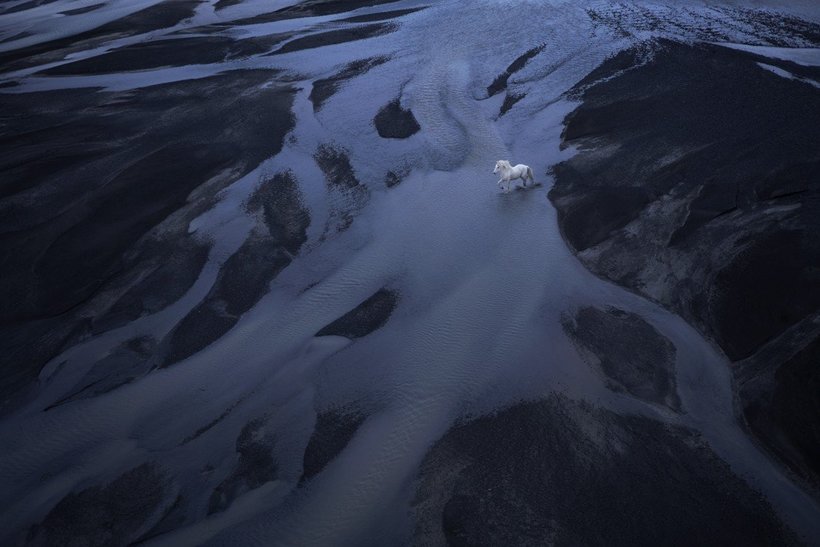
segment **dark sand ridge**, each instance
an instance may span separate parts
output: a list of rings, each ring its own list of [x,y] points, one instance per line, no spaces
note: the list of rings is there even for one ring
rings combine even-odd
[[[804,354],[816,345],[820,292],[815,268],[820,261],[820,244],[814,235],[820,227],[819,143],[820,96],[812,85],[780,77],[757,66],[763,62],[820,79],[820,69],[764,58],[716,46],[691,46],[664,41],[647,46],[654,55],[645,63],[645,48],[636,48],[613,57],[575,87],[582,105],[567,118],[564,143],[582,147],[578,156],[555,167],[556,185],[549,195],[557,209],[563,235],[585,265],[599,275],[637,291],[672,309],[719,343],[736,367],[741,408],[753,432],[801,476],[817,482],[819,469],[816,455],[820,449],[818,370]],[[768,363],[749,368],[756,354],[765,349]]]
[[[172,2],[162,2],[85,32],[71,36],[45,42],[22,48],[0,53],[0,72],[11,71],[31,67],[65,58],[67,54],[88,50],[112,39],[138,35],[152,31],[169,28],[191,17],[200,3],[200,0],[181,0]]]
[[[175,219],[171,233],[145,239],[151,228],[182,207],[189,219],[209,206],[209,199],[185,200],[192,191],[218,176],[223,180],[205,191],[211,195],[278,151],[289,127],[288,102],[291,92],[286,84],[245,94],[236,91],[263,82],[276,71],[241,71],[188,82],[159,85],[128,92],[60,91],[7,96],[19,110],[6,129],[8,178],[0,191],[6,196],[6,246],[23,245],[21,253],[10,253],[5,265],[13,277],[39,289],[9,292],[5,333],[9,349],[5,396],[20,395],[46,361],[90,333],[99,333],[158,310],[179,298],[193,283],[207,257],[208,247],[190,236],[178,237],[185,219]],[[225,266],[212,296],[191,312],[165,341],[151,340],[151,356],[122,347],[124,358],[101,379],[99,366],[60,403],[102,393],[162,365],[170,364],[218,338],[264,293],[272,277],[290,262],[298,247],[285,250],[281,237],[266,234],[274,228],[263,226]],[[91,74],[226,61],[264,53],[287,36],[274,36],[236,40],[219,36],[195,36],[144,42],[46,70],[47,75]],[[90,38],[99,41],[172,26],[191,14],[174,9],[148,9],[80,35],[14,52],[24,64],[47,62],[91,46]],[[353,26],[350,36],[333,31],[310,35],[287,45],[292,51],[366,38],[395,28],[391,25]],[[338,85],[387,59],[352,64],[335,77],[315,82],[312,98],[317,106],[336,91]],[[128,181],[154,172],[150,178],[161,192],[175,191],[174,200],[156,199],[158,195]],[[120,208],[136,211],[135,199],[165,204],[147,217],[123,214]],[[353,220],[344,197],[329,230],[345,229]],[[109,225],[113,218],[129,218],[132,227],[125,231],[95,229],[98,223]],[[105,238],[110,248],[87,262],[73,259],[88,246],[106,249]],[[361,206],[367,199],[364,187],[343,189]],[[42,196],[37,209],[20,209],[19,204],[35,193]],[[239,266],[249,260],[259,262],[273,265],[258,272]],[[322,4],[316,8],[325,15],[351,6]],[[13,234],[37,224],[41,226],[24,241]],[[323,163],[332,171],[345,163],[334,155]],[[87,180],[98,180],[99,194],[88,192]],[[38,272],[47,267],[59,277],[45,280]],[[196,104],[207,96],[209,119]],[[193,166],[173,160],[189,156],[199,158]],[[233,312],[222,312],[223,301],[243,300],[229,307]],[[171,143],[157,150],[149,148],[158,141]],[[168,122],[155,124],[148,111]],[[122,167],[127,168],[111,182],[106,181]],[[84,189],[79,208],[71,206]],[[44,223],[59,212],[60,222]],[[119,191],[135,194],[128,201]],[[78,243],[76,249],[66,243],[67,238]],[[54,316],[66,313],[73,317],[68,320]],[[238,142],[251,143],[239,152]],[[53,268],[55,259],[67,267]],[[229,290],[225,287],[242,285],[242,290]],[[336,183],[331,172],[329,189]],[[34,346],[23,340],[39,339]],[[184,178],[187,187],[174,183]],[[267,208],[267,223],[274,222]],[[41,255],[39,245],[50,249]]]
[[[413,542],[418,545],[440,544],[455,545],[642,545],[646,544],[715,545],[738,542],[746,545],[797,544],[796,539],[783,529],[766,504],[714,454],[696,433],[644,418],[626,417],[556,396],[540,402],[524,403],[455,427],[433,446],[421,467],[414,506],[416,523]]]
[[[67,90],[10,97],[11,123],[0,135],[9,146],[0,167],[11,175],[3,191],[3,264],[27,290],[29,301],[10,291],[1,296],[12,303],[4,323],[4,385],[21,397],[42,363],[66,347],[170,306],[194,283],[208,258],[209,243],[188,234],[189,223],[218,200],[215,194],[282,149],[294,124],[291,109],[299,108],[299,124],[333,120],[335,103],[324,101],[375,67],[398,59],[367,50],[360,61],[345,61],[297,84],[275,71],[234,71],[199,80],[128,91]],[[732,313],[710,316],[685,302],[666,301],[652,275],[663,274],[663,250],[647,258],[618,234],[627,225],[654,236],[665,246],[692,257],[686,276],[695,287],[709,287],[697,268],[734,259],[715,288],[743,296],[773,279],[766,261],[726,252],[720,241],[747,245],[755,258],[758,231],[773,230],[773,258],[799,279],[794,289],[810,293],[812,278],[786,255],[799,253],[808,228],[814,164],[801,143],[780,129],[792,119],[809,86],[761,70],[755,62],[776,65],[803,77],[818,79],[816,69],[708,47],[691,47],[669,42],[653,62],[602,84],[600,79],[646,62],[645,48],[607,61],[574,90],[585,102],[568,121],[566,142],[583,145],[580,155],[557,168],[556,203],[566,237],[588,267],[629,274],[613,279],[670,307],[707,332],[753,349],[737,366],[742,401],[763,402],[745,409],[760,434],[803,440],[803,446],[780,445],[787,459],[809,468],[817,422],[812,389],[820,324],[798,307],[777,320],[773,342],[760,347],[760,332],[745,327],[739,336],[726,321],[741,313],[750,322],[760,310],[733,309],[731,299],[716,301]],[[404,481],[415,514],[411,526],[418,544],[599,544],[679,541],[707,543],[794,544],[765,500],[731,470],[700,432],[684,427],[675,358],[687,352],[653,327],[655,319],[597,304],[567,311],[563,326],[605,388],[648,409],[645,417],[624,415],[559,396],[511,405],[485,416],[471,415],[431,441],[416,482]],[[277,391],[304,387],[280,373],[279,357],[264,365],[265,393],[233,393],[215,406],[202,402],[149,416],[120,440],[136,447],[106,471],[77,480],[61,474],[59,458],[25,465],[43,476],[31,482],[57,491],[24,533],[35,544],[53,544],[82,537],[92,544],[134,542],[240,515],[250,498],[278,488],[291,493],[265,507],[288,506],[311,495],[333,498],[321,482],[379,419],[380,393],[367,402],[361,394],[330,404],[310,384],[283,408]],[[224,338],[270,288],[307,261],[307,228],[330,247],[362,224],[356,217],[367,205],[412,189],[418,177],[382,195],[382,175],[359,171],[356,145],[324,135],[303,151],[314,181],[284,167],[264,172],[238,208],[251,218],[250,235],[214,274],[214,283],[166,335],[123,338],[89,369],[43,417],[54,422],[96,405],[198,367],[196,354]],[[56,69],[106,72],[239,59],[266,53],[284,37],[228,41],[213,24],[209,37],[188,37],[126,48]],[[311,348],[363,348],[403,320],[392,312],[419,306],[413,297],[383,280],[306,332]],[[310,28],[288,46],[294,52],[347,42],[393,26],[370,25],[392,13],[345,16],[348,10],[381,2],[305,2],[246,22],[338,14],[349,29]],[[697,111],[747,83],[789,99],[764,118],[776,149],[771,154],[730,141],[739,134],[761,139],[750,122],[732,125],[727,138],[702,150],[700,139],[723,137],[709,123],[735,122],[747,105],[717,100],[721,117]],[[413,145],[429,137],[429,128],[392,93],[383,95],[364,119],[389,146]],[[498,62],[479,91],[504,67],[502,115],[528,108],[520,83],[508,77],[544,55],[536,38]],[[634,32],[636,16],[650,31],[670,24],[649,12],[632,14],[630,26],[616,12],[595,12],[598,24]],[[753,23],[810,39],[814,30],[801,21],[755,14]],[[105,33],[22,62],[46,62],[120,34]],[[234,376],[253,373],[233,354],[226,356],[215,397]],[[317,189],[330,204],[326,226],[307,206],[305,188]],[[674,128],[667,141],[652,132],[684,111],[698,128]],[[108,446],[94,436],[92,423],[78,431],[92,457]],[[395,187],[410,171],[398,155],[384,183]],[[621,152],[593,153],[607,137],[625,144]],[[703,189],[696,180],[726,157],[730,157]],[[649,182],[636,189],[616,186],[637,173]],[[747,193],[733,191],[765,170],[766,176]],[[357,363],[331,359],[341,379]],[[798,136],[814,138],[805,120],[794,124]],[[188,462],[198,451],[211,460],[201,468]],[[743,281],[762,261],[764,279]],[[697,252],[714,247],[727,256],[703,258]],[[368,508],[407,515],[407,506]],[[672,147],[683,154],[670,169],[667,155]],[[388,353],[372,356],[381,375]],[[382,386],[370,376],[362,382],[377,392]],[[624,181],[600,175],[603,171],[621,172]],[[287,316],[288,310],[271,307],[265,314]],[[695,294],[684,284],[667,293]],[[607,261],[594,253],[611,243]],[[105,251],[90,261],[88,247]],[[140,50],[162,59],[142,61]],[[326,515],[308,514],[310,526]],[[573,229],[565,218],[580,214]],[[643,173],[628,161],[650,166]],[[266,58],[288,64],[286,55]],[[387,444],[384,434],[370,449]]]
[[[0,236],[7,282],[3,290],[3,400],[22,390],[53,355],[90,332],[99,332],[160,309],[177,299],[193,283],[207,256],[207,248],[187,234],[187,221],[209,207],[210,198],[218,189],[242,176],[279,149],[292,122],[289,113],[292,91],[286,86],[258,87],[275,76],[274,71],[245,71],[196,80],[150,87],[128,92],[64,91],[5,96],[5,102],[16,107],[4,130],[3,140],[9,144],[0,157],[5,172],[2,232]],[[211,180],[202,198],[189,203],[189,193]],[[180,209],[185,212],[159,231],[153,228]],[[96,294],[106,303],[101,309]]]

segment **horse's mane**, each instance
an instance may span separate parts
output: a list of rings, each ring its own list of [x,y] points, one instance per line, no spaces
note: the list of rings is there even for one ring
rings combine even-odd
[[[506,167],[512,167],[509,161],[507,160],[498,160],[498,164],[499,164]]]

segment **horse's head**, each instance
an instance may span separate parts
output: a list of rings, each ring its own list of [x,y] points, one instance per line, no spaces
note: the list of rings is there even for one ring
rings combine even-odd
[[[499,170],[503,168],[507,162],[504,160],[498,160],[495,165],[495,167],[493,171],[493,174],[497,174]]]

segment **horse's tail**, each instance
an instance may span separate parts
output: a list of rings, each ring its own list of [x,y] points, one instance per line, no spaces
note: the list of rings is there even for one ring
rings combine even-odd
[[[532,168],[528,166],[527,169],[528,176],[534,185],[535,183],[534,176]]]

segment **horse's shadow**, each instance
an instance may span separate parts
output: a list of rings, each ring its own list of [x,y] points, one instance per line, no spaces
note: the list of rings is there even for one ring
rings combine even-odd
[[[520,185],[511,189],[507,192],[499,191],[497,196],[499,210],[504,214],[515,214],[525,206],[536,195],[545,195],[543,183],[537,182],[534,184],[530,184],[525,187]],[[537,190],[543,190],[540,192]]]

